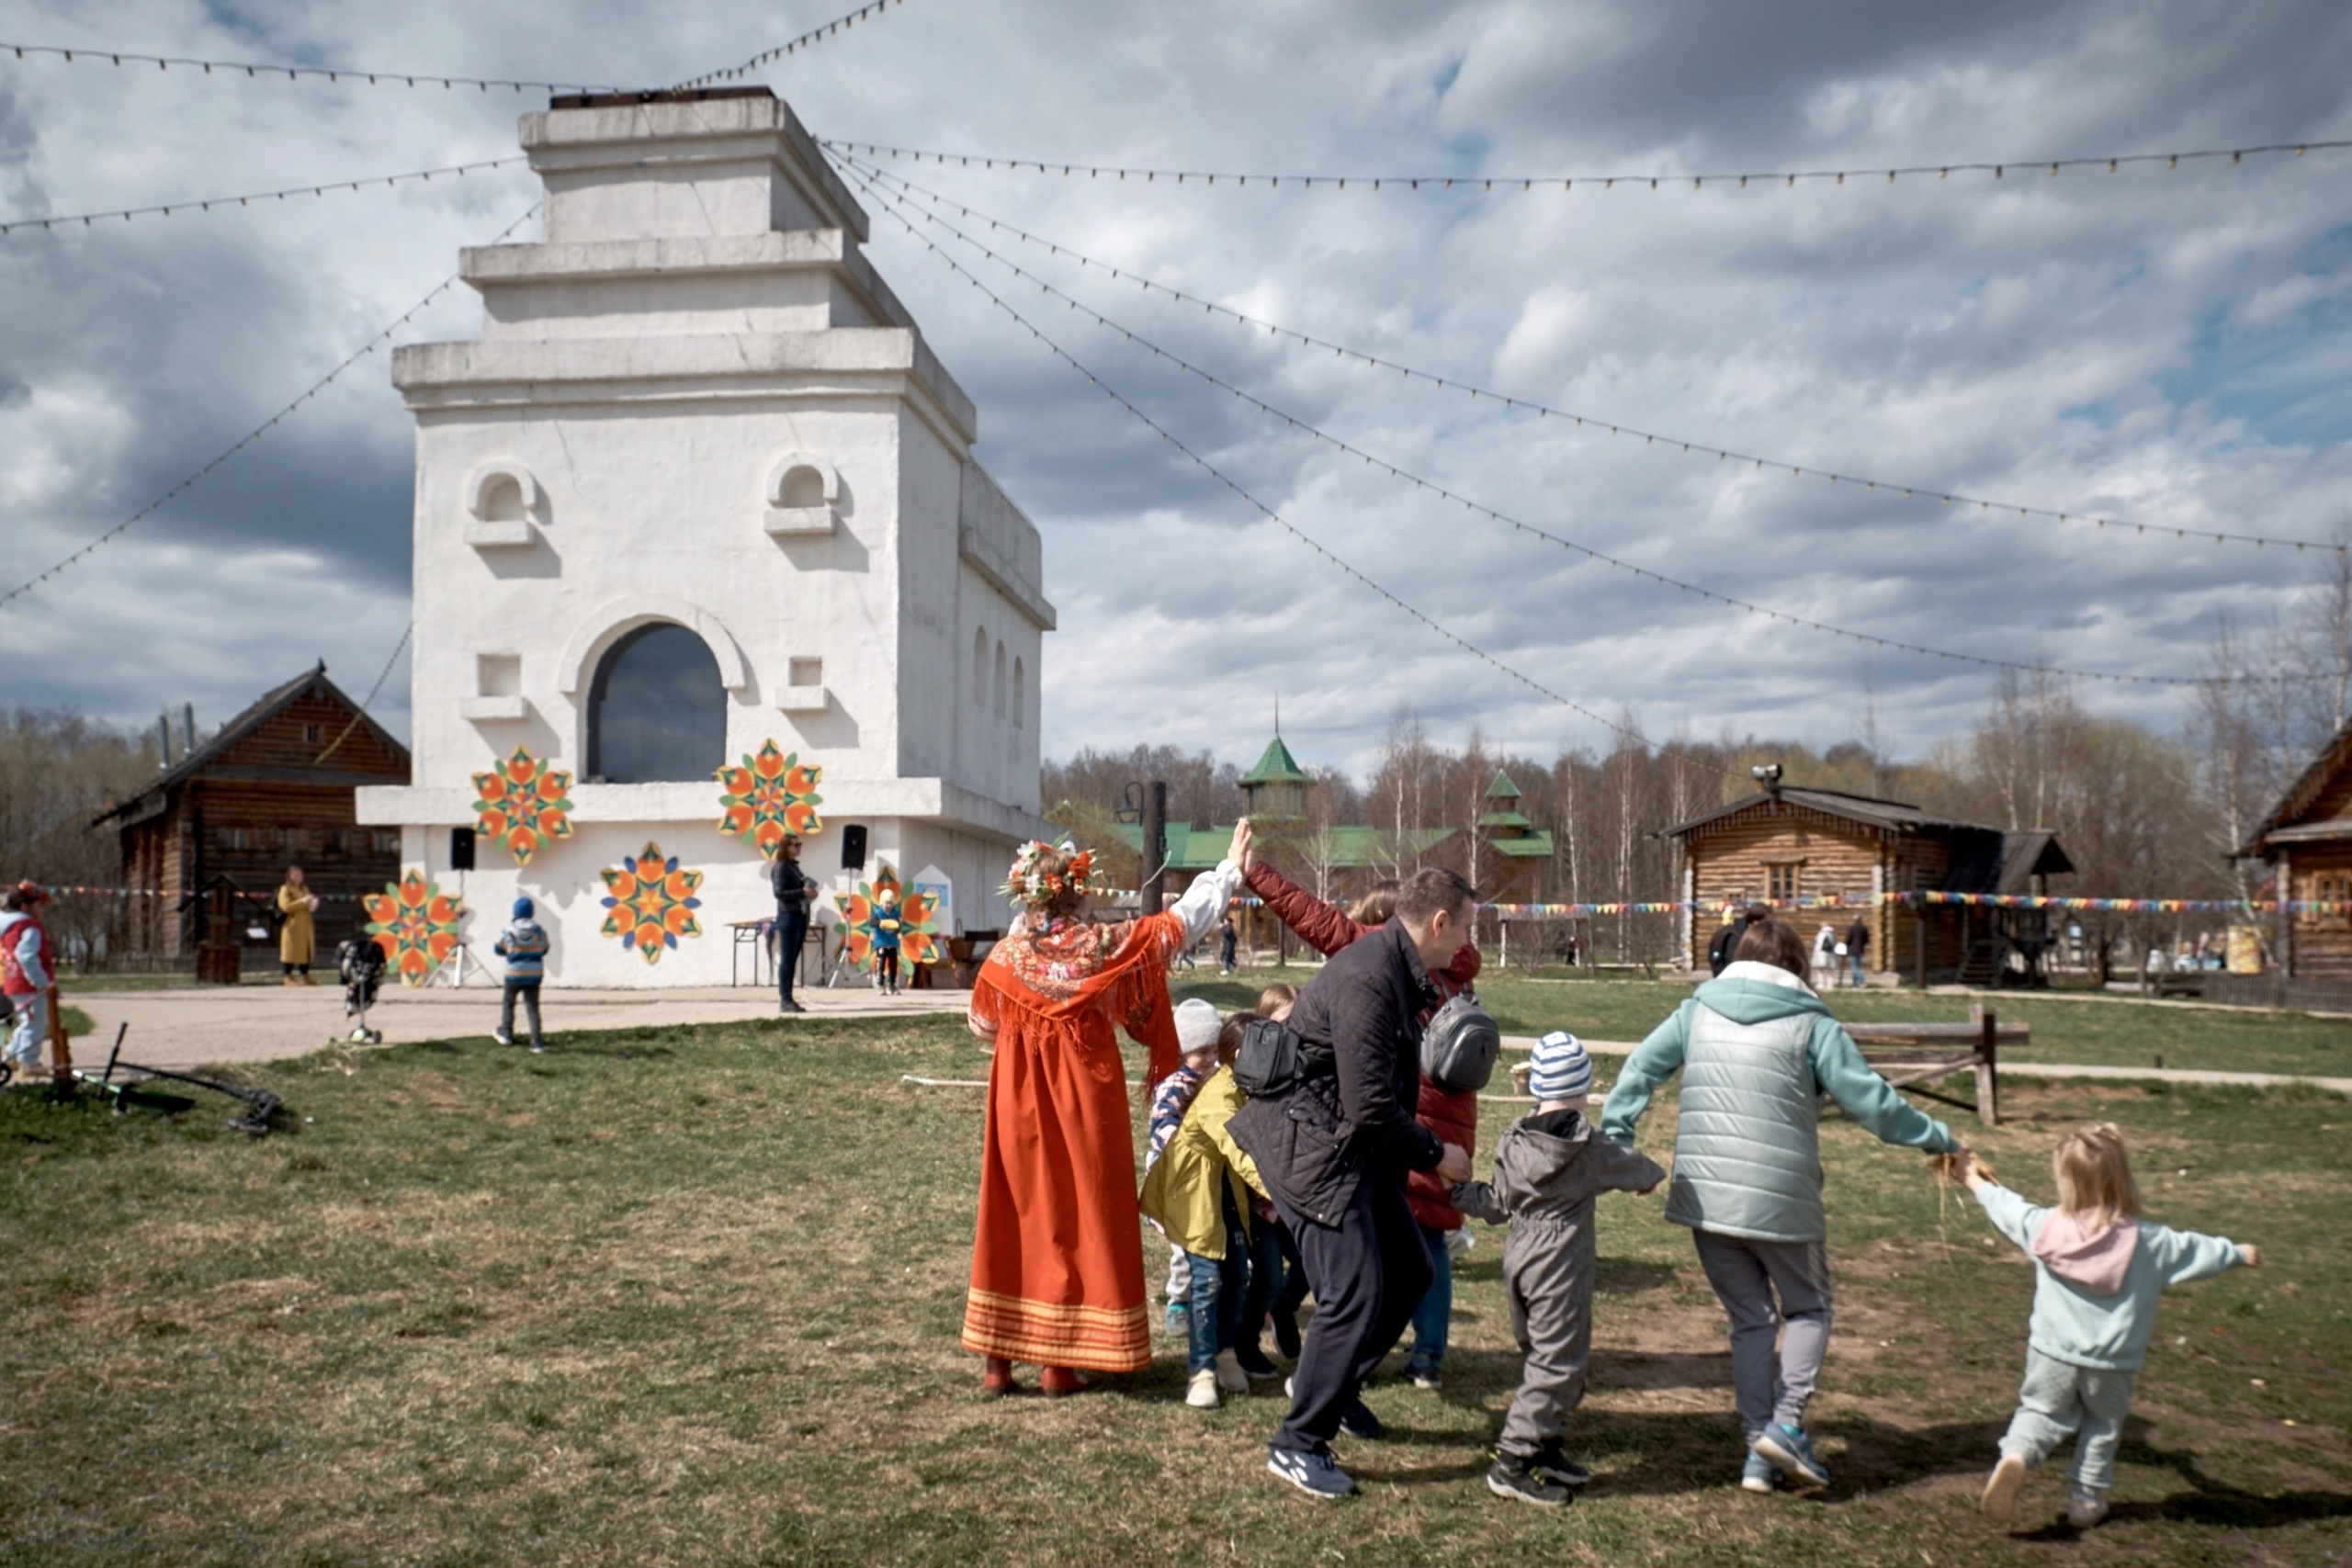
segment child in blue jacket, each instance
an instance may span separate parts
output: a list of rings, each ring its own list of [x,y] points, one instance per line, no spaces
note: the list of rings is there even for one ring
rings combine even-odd
[[[2001,1457],[1982,1495],[1986,1517],[2005,1525],[2013,1517],[2024,1474],[2079,1429],[2066,1517],[2077,1529],[2094,1527],[2108,1516],[2114,1458],[2153,1328],[2159,1295],[2165,1287],[2260,1263],[2257,1248],[2214,1236],[2174,1230],[2139,1218],[2142,1204],[2119,1128],[2103,1122],[2068,1134],[2052,1156],[2061,1204],[2055,1210],[2035,1206],[1996,1182],[1964,1152],[1953,1163],[1996,1227],[2034,1257],[2036,1278],[2026,1371],[2017,1412],[2001,1443]]]
[[[518,997],[525,1004],[533,1054],[543,1053],[539,995],[549,942],[546,931],[535,919],[535,905],[529,897],[517,897],[512,905],[512,919],[497,937],[492,953],[504,960],[505,971],[503,987],[500,1022],[492,1037],[501,1044],[512,1044],[514,1007]]]

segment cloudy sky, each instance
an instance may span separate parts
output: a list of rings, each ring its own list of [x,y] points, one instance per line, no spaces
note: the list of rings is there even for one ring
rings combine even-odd
[[[763,73],[820,137],[1024,158],[1290,175],[1684,176],[1575,189],[1270,189],[886,164],[936,193],[1132,273],[1433,375],[1596,418],[1841,473],[2157,525],[2329,540],[2352,518],[2352,151],[2047,174],[2048,159],[2352,138],[2352,12],[2325,3],[1817,5],[1265,0],[1169,6],[1135,0],[912,1]],[[1301,421],[1505,513],[1653,570],[1847,629],[1962,653],[2143,675],[2188,674],[2220,616],[2259,622],[2313,575],[2314,558],[1968,510],[1721,462],[1437,389],[1238,326],[956,218],[1001,254]],[[1302,757],[1361,769],[1399,703],[1451,741],[1474,722],[1516,750],[1606,746],[1611,732],[1448,643],[1323,562],[1070,371],[909,236],[875,199],[873,255],[981,412],[981,457],[1043,528],[1060,625],[1045,666],[1047,751],[1162,739],[1251,761],[1274,708]],[[409,309],[536,199],[526,169],[0,239],[0,547],[10,589],[170,490]],[[1897,748],[1916,752],[1984,705],[1989,671],[1772,623],[1611,570],[1389,478],[1183,374],[937,231],[933,236],[1093,371],[1238,483],[1402,599],[1553,692],[1656,737],[1770,731],[1826,744],[1851,735],[1867,682]],[[0,613],[0,704],[74,704],[133,725],[187,700],[212,723],[316,658],[364,693],[408,620],[411,434],[380,349],[181,498]],[[0,53],[0,214],[7,219],[175,202],[511,155],[529,96],[265,78]],[[847,8],[847,0],[656,6],[413,0],[400,6],[137,0],[103,8],[0,0],[0,42],[602,85],[672,82],[739,60]],[[1690,174],[2014,161],[1990,175],[1690,187]],[[2167,689],[2085,682],[2097,709],[2170,725],[2183,700]],[[395,340],[472,336],[479,304],[450,289]],[[407,675],[396,665],[379,707],[404,731]]]

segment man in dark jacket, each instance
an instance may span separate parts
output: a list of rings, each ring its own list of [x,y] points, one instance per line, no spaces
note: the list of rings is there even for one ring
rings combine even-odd
[[[1847,932],[1845,942],[1854,987],[1859,988],[1866,984],[1864,958],[1871,941],[1871,931],[1865,915],[1857,914]]]
[[[1759,903],[1750,903],[1740,915],[1726,921],[1715,934],[1709,946],[1709,959],[1712,975],[1718,977],[1731,962],[1739,944],[1748,930],[1771,913],[1770,907]]]
[[[776,961],[781,1012],[789,1014],[806,1011],[793,997],[794,981],[808,934],[812,901],[820,889],[800,868],[801,840],[795,836],[786,838],[769,873],[777,909],[775,927]]]
[[[1332,957],[1299,998],[1289,1021],[1299,1039],[1299,1082],[1286,1093],[1252,1100],[1231,1121],[1230,1134],[1252,1157],[1294,1236],[1318,1303],[1291,1380],[1293,1406],[1271,1444],[1269,1470],[1313,1496],[1338,1498],[1355,1489],[1329,1455],[1329,1442],[1341,1429],[1361,1439],[1379,1437],[1380,1425],[1360,1400],[1361,1384],[1398,1340],[1432,1277],[1431,1263],[1405,1196],[1408,1172],[1430,1169],[1448,1182],[1466,1179],[1472,1168],[1465,1150],[1442,1141],[1419,1122],[1420,1015],[1437,1000],[1428,972],[1451,961],[1466,938],[1477,895],[1456,873],[1432,869],[1415,874],[1398,891],[1396,919]]]

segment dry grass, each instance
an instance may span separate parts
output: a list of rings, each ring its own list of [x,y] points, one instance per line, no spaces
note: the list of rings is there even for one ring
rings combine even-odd
[[[1130,1386],[1064,1402],[978,1400],[976,1365],[955,1348],[970,1231],[978,1096],[900,1087],[901,1071],[969,1077],[978,1061],[948,1022],[650,1031],[565,1041],[546,1059],[468,1042],[275,1067],[266,1077],[315,1123],[255,1145],[224,1133],[211,1105],[171,1123],[0,1098],[0,1286],[20,1332],[0,1340],[0,1562],[52,1564],[1143,1562],[1885,1563],[2340,1562],[2352,1553],[2352,1278],[2340,1236],[2352,1106],[2314,1095],[2155,1094],[2094,1085],[2014,1089],[2015,1122],[1984,1140],[2010,1179],[2033,1193],[2055,1128],[2096,1114],[2125,1122],[2158,1217],[2264,1242],[2275,1266],[2188,1288],[2168,1303],[2125,1454],[2116,1520],[2084,1539],[2052,1527],[2061,1484],[2037,1477],[2016,1537],[1984,1527],[1971,1505],[2016,1387],[2031,1275],[1959,1194],[1943,1208],[1920,1160],[1828,1125],[1838,1328],[1814,1425],[1838,1484],[1815,1502],[1740,1495],[1721,1320],[1679,1232],[1646,1200],[1605,1201],[1594,1383],[1573,1444],[1600,1473],[1585,1502],[1559,1517],[1493,1500],[1477,1482],[1516,1369],[1498,1281],[1501,1233],[1487,1231],[1460,1272],[1453,1353],[1441,1396],[1386,1381],[1370,1394],[1393,1438],[1343,1452],[1369,1495],[1336,1509],[1299,1501],[1261,1471],[1279,1400],[1261,1394],[1205,1416],[1182,1408],[1174,1350]]]

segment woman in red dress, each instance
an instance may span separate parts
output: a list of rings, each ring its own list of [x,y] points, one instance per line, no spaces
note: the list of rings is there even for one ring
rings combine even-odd
[[[984,1385],[991,1394],[1010,1392],[1013,1362],[1038,1364],[1049,1396],[1082,1387],[1078,1372],[1134,1373],[1150,1363],[1132,1119],[1115,1026],[1148,1049],[1147,1086],[1175,1069],[1179,1056],[1166,981],[1168,961],[1200,940],[1225,912],[1241,878],[1237,863],[1249,848],[1249,823],[1238,826],[1227,859],[1195,879],[1170,910],[1128,921],[1102,922],[1088,912],[1091,856],[1032,841],[1019,852],[1003,892],[1019,907],[1012,933],[997,944],[974,982],[968,1024],[993,1049],[981,1165],[981,1190],[962,1347],[987,1359]]]

